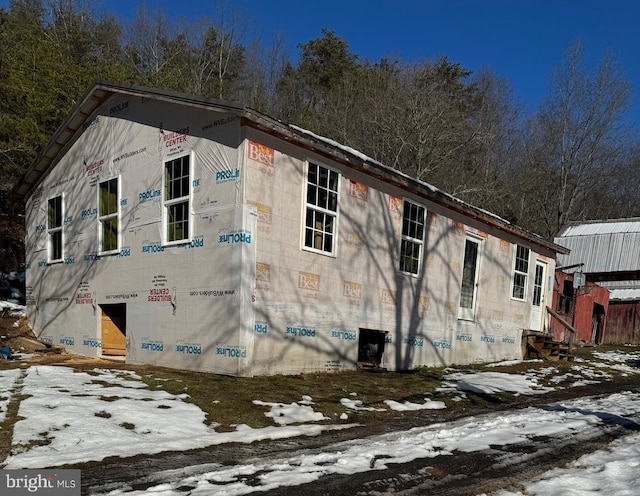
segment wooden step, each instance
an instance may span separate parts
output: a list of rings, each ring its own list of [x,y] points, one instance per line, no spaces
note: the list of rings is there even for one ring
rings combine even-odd
[[[526,335],[526,342],[525,357],[531,359],[541,359],[549,361],[569,361],[573,359],[569,345],[559,342],[553,340],[552,336],[537,332],[531,332]]]

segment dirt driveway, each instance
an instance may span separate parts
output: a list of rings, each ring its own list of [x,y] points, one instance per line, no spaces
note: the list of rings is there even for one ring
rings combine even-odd
[[[561,466],[583,455],[604,447],[613,440],[640,429],[639,425],[633,421],[619,422],[610,417],[600,428],[561,438],[541,436],[522,443],[505,446],[493,446],[487,450],[421,459],[401,464],[389,464],[385,470],[374,470],[355,474],[325,476],[319,481],[301,486],[283,487],[266,492],[271,495],[348,495],[377,496],[395,494],[418,495],[475,495],[500,490],[521,491],[519,483],[530,479],[552,468]],[[466,422],[470,417],[508,415],[520,409],[531,407],[542,407],[574,398],[597,397],[623,391],[640,391],[638,377],[626,377],[619,380],[555,391],[542,396],[517,396],[511,401],[496,401],[488,397],[463,411],[437,412],[422,411],[385,417],[384,421],[369,421],[366,425],[345,431],[327,432],[315,438],[305,437],[255,443],[249,445],[235,444],[185,452],[107,460],[78,467],[82,469],[83,495],[103,493],[110,488],[123,487],[135,490],[144,490],[161,482],[156,475],[170,472],[175,481],[192,470],[213,465],[232,466],[286,458],[310,456],[352,441],[366,443],[371,436],[443,422],[453,425]],[[189,487],[184,487],[185,494],[189,494]]]

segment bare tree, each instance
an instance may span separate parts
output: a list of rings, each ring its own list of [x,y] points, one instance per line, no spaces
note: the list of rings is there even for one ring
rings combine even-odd
[[[239,93],[240,100],[252,107],[268,113],[276,113],[277,99],[277,85],[283,75],[288,59],[285,47],[284,37],[276,34],[267,45],[262,44],[259,38],[255,38],[246,49],[241,75],[241,87]]]
[[[445,59],[434,62],[426,61],[408,66],[386,61],[372,68],[367,87],[363,89],[363,101],[358,106],[362,116],[362,128],[370,127],[368,142],[360,144],[375,158],[416,178],[427,181],[454,193],[460,183],[465,165],[464,156],[478,137],[477,129],[470,125],[469,117],[475,108],[475,89],[464,81],[470,73]]]
[[[170,62],[172,57],[178,57],[178,53],[170,54],[167,49],[167,41],[175,38],[176,34],[162,9],[151,13],[143,3],[139,3],[136,17],[125,31],[125,54],[131,66],[141,75],[151,77],[159,75],[165,66]]]
[[[614,167],[614,160],[625,140],[621,120],[629,101],[630,85],[620,71],[612,54],[608,54],[603,58],[594,74],[590,74],[582,68],[582,50],[580,44],[574,44],[567,53],[565,64],[557,70],[552,85],[550,95],[525,129],[522,159],[516,172],[523,184],[515,188],[517,199],[525,200],[521,214],[523,218],[538,216],[541,222],[537,223],[537,232],[551,239],[567,221],[585,218],[591,195],[601,190],[602,182]]]

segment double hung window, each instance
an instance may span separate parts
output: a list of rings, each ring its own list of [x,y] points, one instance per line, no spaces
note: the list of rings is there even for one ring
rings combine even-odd
[[[402,229],[399,260],[399,268],[400,272],[417,275],[421,271],[424,245],[425,214],[426,212],[425,208],[408,200],[404,200],[402,208]]]
[[[336,237],[337,233],[339,174],[331,169],[309,162],[307,175],[304,244],[305,248],[331,255],[336,255]]]
[[[113,178],[99,183],[98,215],[99,229],[99,250],[102,255],[119,251],[119,187],[118,178]]]
[[[49,199],[47,207],[47,225],[48,247],[48,263],[61,262],[63,259],[63,197],[61,195]]]
[[[530,250],[524,246],[516,245],[516,252],[512,290],[512,298],[519,300],[526,301],[527,295],[527,285],[529,266],[529,258]]]
[[[186,242],[190,240],[191,183],[190,176],[190,154],[164,162],[164,195],[163,199],[164,241],[168,244]]]

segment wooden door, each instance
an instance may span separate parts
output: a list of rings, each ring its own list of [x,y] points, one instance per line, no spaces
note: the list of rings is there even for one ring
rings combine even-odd
[[[120,305],[107,305],[101,306],[102,312],[101,316],[102,354],[106,355],[125,356],[126,352],[126,315],[125,304]]]
[[[538,260],[537,259],[535,267],[534,282],[534,287],[530,319],[530,329],[538,331],[542,330],[546,291],[545,285],[546,269],[546,264]]]

